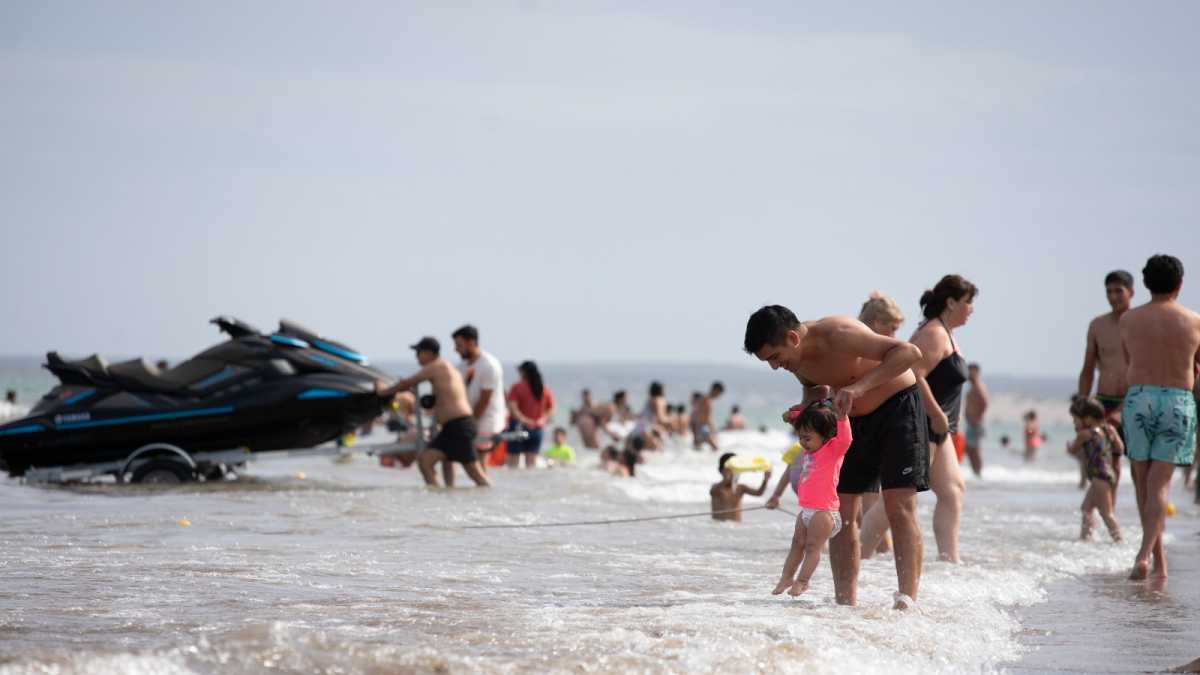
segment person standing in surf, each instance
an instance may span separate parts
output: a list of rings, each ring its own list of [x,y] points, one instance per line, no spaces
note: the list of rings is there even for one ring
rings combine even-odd
[[[1162,540],[1167,512],[1169,484],[1176,467],[1193,463],[1196,446],[1197,408],[1193,394],[1197,366],[1200,362],[1200,316],[1177,302],[1184,275],[1183,263],[1170,255],[1154,255],[1143,268],[1143,282],[1152,295],[1148,302],[1125,313],[1119,321],[1120,334],[1129,365],[1126,380],[1128,386],[1122,413],[1125,429],[1127,455],[1130,460],[1143,536],[1130,576],[1134,580],[1144,579],[1152,572],[1156,577],[1167,578],[1168,567]]]
[[[922,358],[913,368],[929,420],[931,459],[931,485],[937,499],[933,514],[933,526],[941,560],[955,563],[959,562],[958,539],[963,497],[965,488],[952,438],[958,432],[964,387],[969,378],[967,363],[958,349],[952,331],[965,325],[973,311],[973,301],[979,289],[958,274],[945,275],[933,288],[922,295],[920,303],[925,320],[910,339],[921,350]]]
[[[916,492],[928,490],[928,433],[926,416],[911,367],[922,359],[920,349],[910,343],[876,334],[855,318],[840,316],[802,322],[786,307],[771,304],[756,311],[748,318],[743,349],[776,370],[782,368],[793,374],[804,388],[802,407],[821,399],[831,386],[835,391],[834,404],[838,414],[848,414],[854,438],[839,474],[837,493],[843,529],[830,540],[830,562],[833,570],[836,602],[848,605],[856,604],[860,558],[857,517],[862,494],[881,484],[886,511],[893,532],[898,589],[893,607],[903,610],[912,606],[918,593],[923,554],[920,530],[916,515]]]
[[[1079,377],[1077,394],[1081,399],[1091,396],[1097,370],[1099,375],[1095,397],[1104,407],[1107,421],[1123,435],[1121,410],[1127,387],[1128,362],[1122,345],[1119,324],[1121,318],[1130,308],[1134,292],[1134,278],[1127,270],[1114,270],[1106,275],[1104,281],[1106,295],[1111,311],[1096,317],[1089,323],[1083,365]],[[1115,482],[1112,494],[1115,503],[1117,488],[1120,482],[1121,466],[1118,458],[1114,463]]]

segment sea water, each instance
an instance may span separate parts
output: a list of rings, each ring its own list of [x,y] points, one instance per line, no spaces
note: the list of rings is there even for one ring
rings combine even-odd
[[[578,467],[535,471],[493,469],[494,489],[427,490],[414,470],[384,469],[364,455],[345,465],[318,458],[254,462],[238,480],[171,488],[103,485],[47,488],[0,480],[0,673],[799,672],[1129,671],[1165,668],[1198,657],[1197,510],[1178,486],[1172,494],[1180,513],[1167,522],[1173,577],[1165,589],[1124,581],[1139,534],[1129,481],[1121,487],[1118,514],[1128,543],[1078,542],[1078,469],[1061,449],[1071,431],[1060,402],[1040,398],[1034,387],[995,394],[982,481],[968,476],[959,566],[938,562],[931,527],[932,492],[918,499],[926,560],[917,610],[893,612],[894,566],[890,554],[863,561],[857,608],[836,606],[827,562],[823,561],[809,592],[797,599],[770,595],[789,545],[793,519],[776,511],[749,510],[740,524],[696,518],[557,528],[463,529],[474,525],[555,523],[702,512],[708,509],[708,487],[717,479],[716,456],[679,443],[649,457],[631,480],[598,472],[596,453],[580,449]],[[800,392],[782,373],[710,372],[661,374],[672,401],[716,376],[725,378],[731,390],[718,410],[740,401],[758,429],[721,434],[723,449],[777,458],[791,441],[775,418]],[[612,367],[581,367],[546,378],[566,408],[578,387],[591,385],[599,399],[618,386],[640,394],[646,380]],[[1019,415],[1030,405],[1039,409],[1049,440],[1032,466],[995,442],[1002,433],[1019,440]]]

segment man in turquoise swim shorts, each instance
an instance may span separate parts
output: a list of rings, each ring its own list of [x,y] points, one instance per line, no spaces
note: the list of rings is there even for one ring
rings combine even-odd
[[[1191,465],[1196,448],[1197,412],[1192,392],[1195,382],[1196,364],[1200,362],[1200,316],[1177,302],[1183,279],[1183,265],[1176,257],[1157,254],[1149,259],[1143,271],[1143,282],[1152,295],[1150,301],[1124,314],[1120,321],[1121,338],[1129,361],[1127,380],[1129,384],[1122,413],[1127,452],[1131,463],[1143,533],[1142,543],[1129,578],[1140,581],[1150,574],[1153,555],[1153,575],[1167,577],[1167,563],[1162,543],[1167,508],[1169,483],[1176,467]]]

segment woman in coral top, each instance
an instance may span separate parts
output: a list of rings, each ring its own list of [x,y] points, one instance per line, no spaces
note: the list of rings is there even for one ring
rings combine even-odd
[[[510,388],[507,397],[512,429],[526,431],[529,435],[525,441],[509,441],[507,445],[508,467],[517,467],[521,455],[525,455],[525,468],[535,467],[543,439],[543,429],[553,417],[555,406],[554,398],[549,388],[545,386],[540,371],[533,361],[524,361],[518,367],[519,381]]]

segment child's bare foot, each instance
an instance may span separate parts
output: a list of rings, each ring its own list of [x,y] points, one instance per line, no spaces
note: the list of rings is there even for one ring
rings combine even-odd
[[[1135,561],[1135,563],[1130,573],[1129,580],[1139,581],[1144,580],[1147,578],[1149,571],[1149,561],[1140,559]]]
[[[802,594],[809,589],[809,580],[797,579],[791,586],[788,592],[789,595],[794,597]]]
[[[772,595],[779,595],[792,586],[793,582],[791,579],[781,579],[777,585],[772,591]]]

